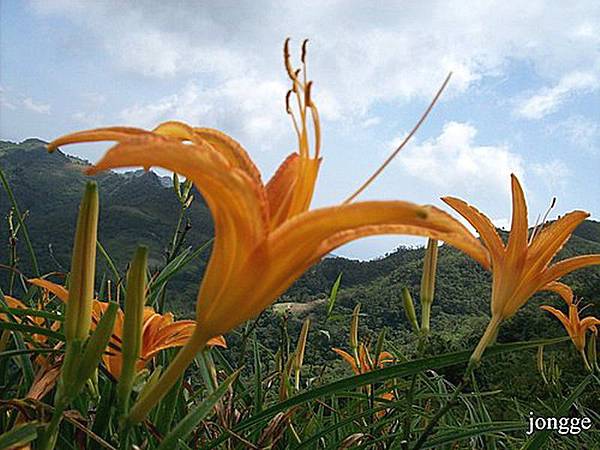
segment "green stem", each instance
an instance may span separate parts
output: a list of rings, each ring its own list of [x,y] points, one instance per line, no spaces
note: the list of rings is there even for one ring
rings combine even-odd
[[[430,322],[432,302],[422,302],[421,321],[421,332],[422,336],[428,336],[430,329]]]
[[[186,369],[192,362],[197,354],[205,347],[207,340],[206,336],[196,329],[188,341],[181,349],[173,360],[169,365],[155,386],[150,389],[144,396],[138,399],[128,415],[127,420],[130,424],[135,424],[141,422],[147,415],[150,411],[169,391]]]
[[[0,181],[3,185],[6,192],[11,202],[15,212],[27,246],[30,255],[33,268],[35,274],[38,278],[40,275],[39,266],[33,248],[26,226],[24,222],[14,195],[2,170],[0,168]]]
[[[54,450],[58,436],[59,427],[62,419],[62,415],[67,405],[63,395],[61,394],[54,408],[53,414],[50,423],[44,431],[41,437],[41,441],[39,447],[40,450]]]
[[[501,317],[493,316],[492,317],[483,335],[473,353],[470,359],[470,366],[478,366],[482,356],[485,349],[495,341],[498,333],[499,327],[502,321]]]

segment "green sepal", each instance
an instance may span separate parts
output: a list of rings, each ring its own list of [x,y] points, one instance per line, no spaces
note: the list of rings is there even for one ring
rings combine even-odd
[[[81,358],[78,365],[78,377],[77,382],[79,386],[78,391],[89,378],[93,376],[95,370],[96,370],[107,347],[113,331],[115,319],[119,308],[117,303],[108,301],[108,305],[97,326],[93,333],[88,340]]]

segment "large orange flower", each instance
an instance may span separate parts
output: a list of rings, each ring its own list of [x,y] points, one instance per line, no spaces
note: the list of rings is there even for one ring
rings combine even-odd
[[[268,306],[310,267],[335,248],[361,237],[384,234],[408,234],[440,239],[460,248],[483,264],[488,265],[488,255],[477,239],[449,215],[431,206],[423,206],[401,201],[374,201],[344,204],[309,211],[321,159],[320,154],[321,137],[318,113],[311,95],[312,82],[307,81],[304,64],[305,48],[302,57],[304,76],[291,66],[286,43],[285,52],[286,69],[293,83],[287,97],[288,111],[292,116],[298,139],[298,151],[288,156],[267,184],[263,184],[258,170],[243,147],[232,138],[217,130],[206,128],[195,128],[179,122],[165,122],[151,131],[134,128],[116,127],[84,131],[61,137],[49,144],[50,151],[64,144],[109,140],[117,142],[88,173],[94,174],[107,169],[141,166],[147,169],[155,165],[190,178],[203,196],[213,216],[215,231],[214,247],[198,295],[196,321],[198,326],[189,341],[169,367],[153,393],[138,401],[132,412],[132,420],[139,421],[176,380],[210,338],[223,334],[256,315]],[[297,113],[292,113],[291,102],[297,104]]]
[[[551,264],[552,260],[567,241],[577,226],[590,215],[583,211],[574,211],[563,216],[540,230],[535,228],[530,237],[528,231],[527,206],[522,188],[516,176],[512,174],[512,223],[507,245],[505,245],[491,221],[474,207],[459,199],[445,196],[444,201],[462,215],[478,232],[489,253],[491,260],[491,269],[493,277],[491,307],[492,317],[487,329],[471,359],[477,363],[485,349],[495,337],[502,321],[514,315],[537,291],[551,289],[559,278],[575,270],[591,265],[600,264],[600,254],[594,254],[575,257]]]
[[[140,371],[162,350],[185,345],[195,329],[196,321],[188,320],[174,321],[173,315],[169,312],[163,315],[157,314],[152,307],[145,307],[144,312],[142,338],[142,346],[139,359],[136,363],[136,371]],[[122,339],[124,312],[118,309],[112,336],[109,341],[109,346],[102,359],[106,368],[115,379],[119,378],[121,372],[122,362],[121,345]],[[69,295],[68,291],[63,287],[44,279],[37,278],[28,280],[29,282],[50,292],[62,301],[67,303]],[[109,304],[94,299],[92,307],[92,329],[97,324]],[[209,346],[226,346],[224,338],[220,336],[212,339],[206,344]]]

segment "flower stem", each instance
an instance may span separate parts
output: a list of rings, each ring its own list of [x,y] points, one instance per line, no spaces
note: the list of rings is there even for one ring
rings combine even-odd
[[[147,415],[152,408],[165,396],[195,358],[196,354],[205,347],[207,340],[206,336],[196,329],[188,341],[181,349],[168,367],[155,386],[153,387],[140,398],[138,400],[130,411],[127,420],[130,424],[135,424],[141,422]]]
[[[475,366],[479,365],[483,353],[488,346],[493,343],[497,336],[499,327],[502,321],[501,317],[493,316],[492,317],[483,335],[473,353],[470,359],[470,366]]]

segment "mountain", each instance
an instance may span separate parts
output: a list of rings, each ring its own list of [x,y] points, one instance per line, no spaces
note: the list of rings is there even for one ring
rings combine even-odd
[[[361,334],[374,337],[385,326],[396,339],[408,339],[409,327],[404,316],[400,294],[402,286],[408,286],[414,296],[418,296],[424,250],[401,247],[386,256],[370,261],[359,261],[331,255],[309,270],[280,300],[293,312],[289,324],[293,333],[297,331],[304,316],[309,313],[314,319],[314,328],[325,330],[312,344],[316,353],[323,353],[319,346],[344,345],[348,328],[348,315],[358,301],[362,304]],[[29,139],[20,143],[0,142],[0,166],[12,189],[22,212],[28,211],[26,221],[41,272],[66,271],[70,265],[70,251],[78,206],[87,176],[82,173],[88,162],[58,151],[48,154],[41,140]],[[124,173],[109,172],[92,178],[98,181],[101,205],[99,239],[122,273],[137,243],[149,245],[151,267],[161,267],[165,262],[165,251],[172,237],[179,212],[179,204],[168,180],[152,172],[136,171]],[[489,310],[490,276],[474,262],[454,249],[444,245],[440,251],[435,303],[433,309],[433,327],[444,331],[443,345],[464,346],[479,336]],[[539,300],[553,301],[549,295],[541,294],[502,329],[507,338],[526,338],[550,334],[561,335],[560,324],[538,311]],[[197,288],[209,254],[208,250],[168,284],[167,300],[172,308],[184,315],[192,314]],[[186,236],[186,245],[196,248],[211,239],[213,229],[209,211],[197,192],[187,215],[191,227]],[[600,252],[600,222],[588,220],[579,227],[560,256]],[[578,295],[600,305],[600,269],[588,268],[566,278]],[[10,206],[8,195],[0,190],[0,264],[6,264],[9,258],[7,216]],[[325,321],[326,298],[339,273],[344,273],[334,314],[342,319]],[[265,342],[279,338],[273,328],[274,312],[261,316],[257,332],[264,335]],[[18,268],[28,276],[33,274],[24,240],[20,237],[18,245],[20,259]],[[0,286],[5,289],[8,271],[0,271]],[[99,255],[99,280],[107,268]],[[294,309],[300,302],[306,306]]]

